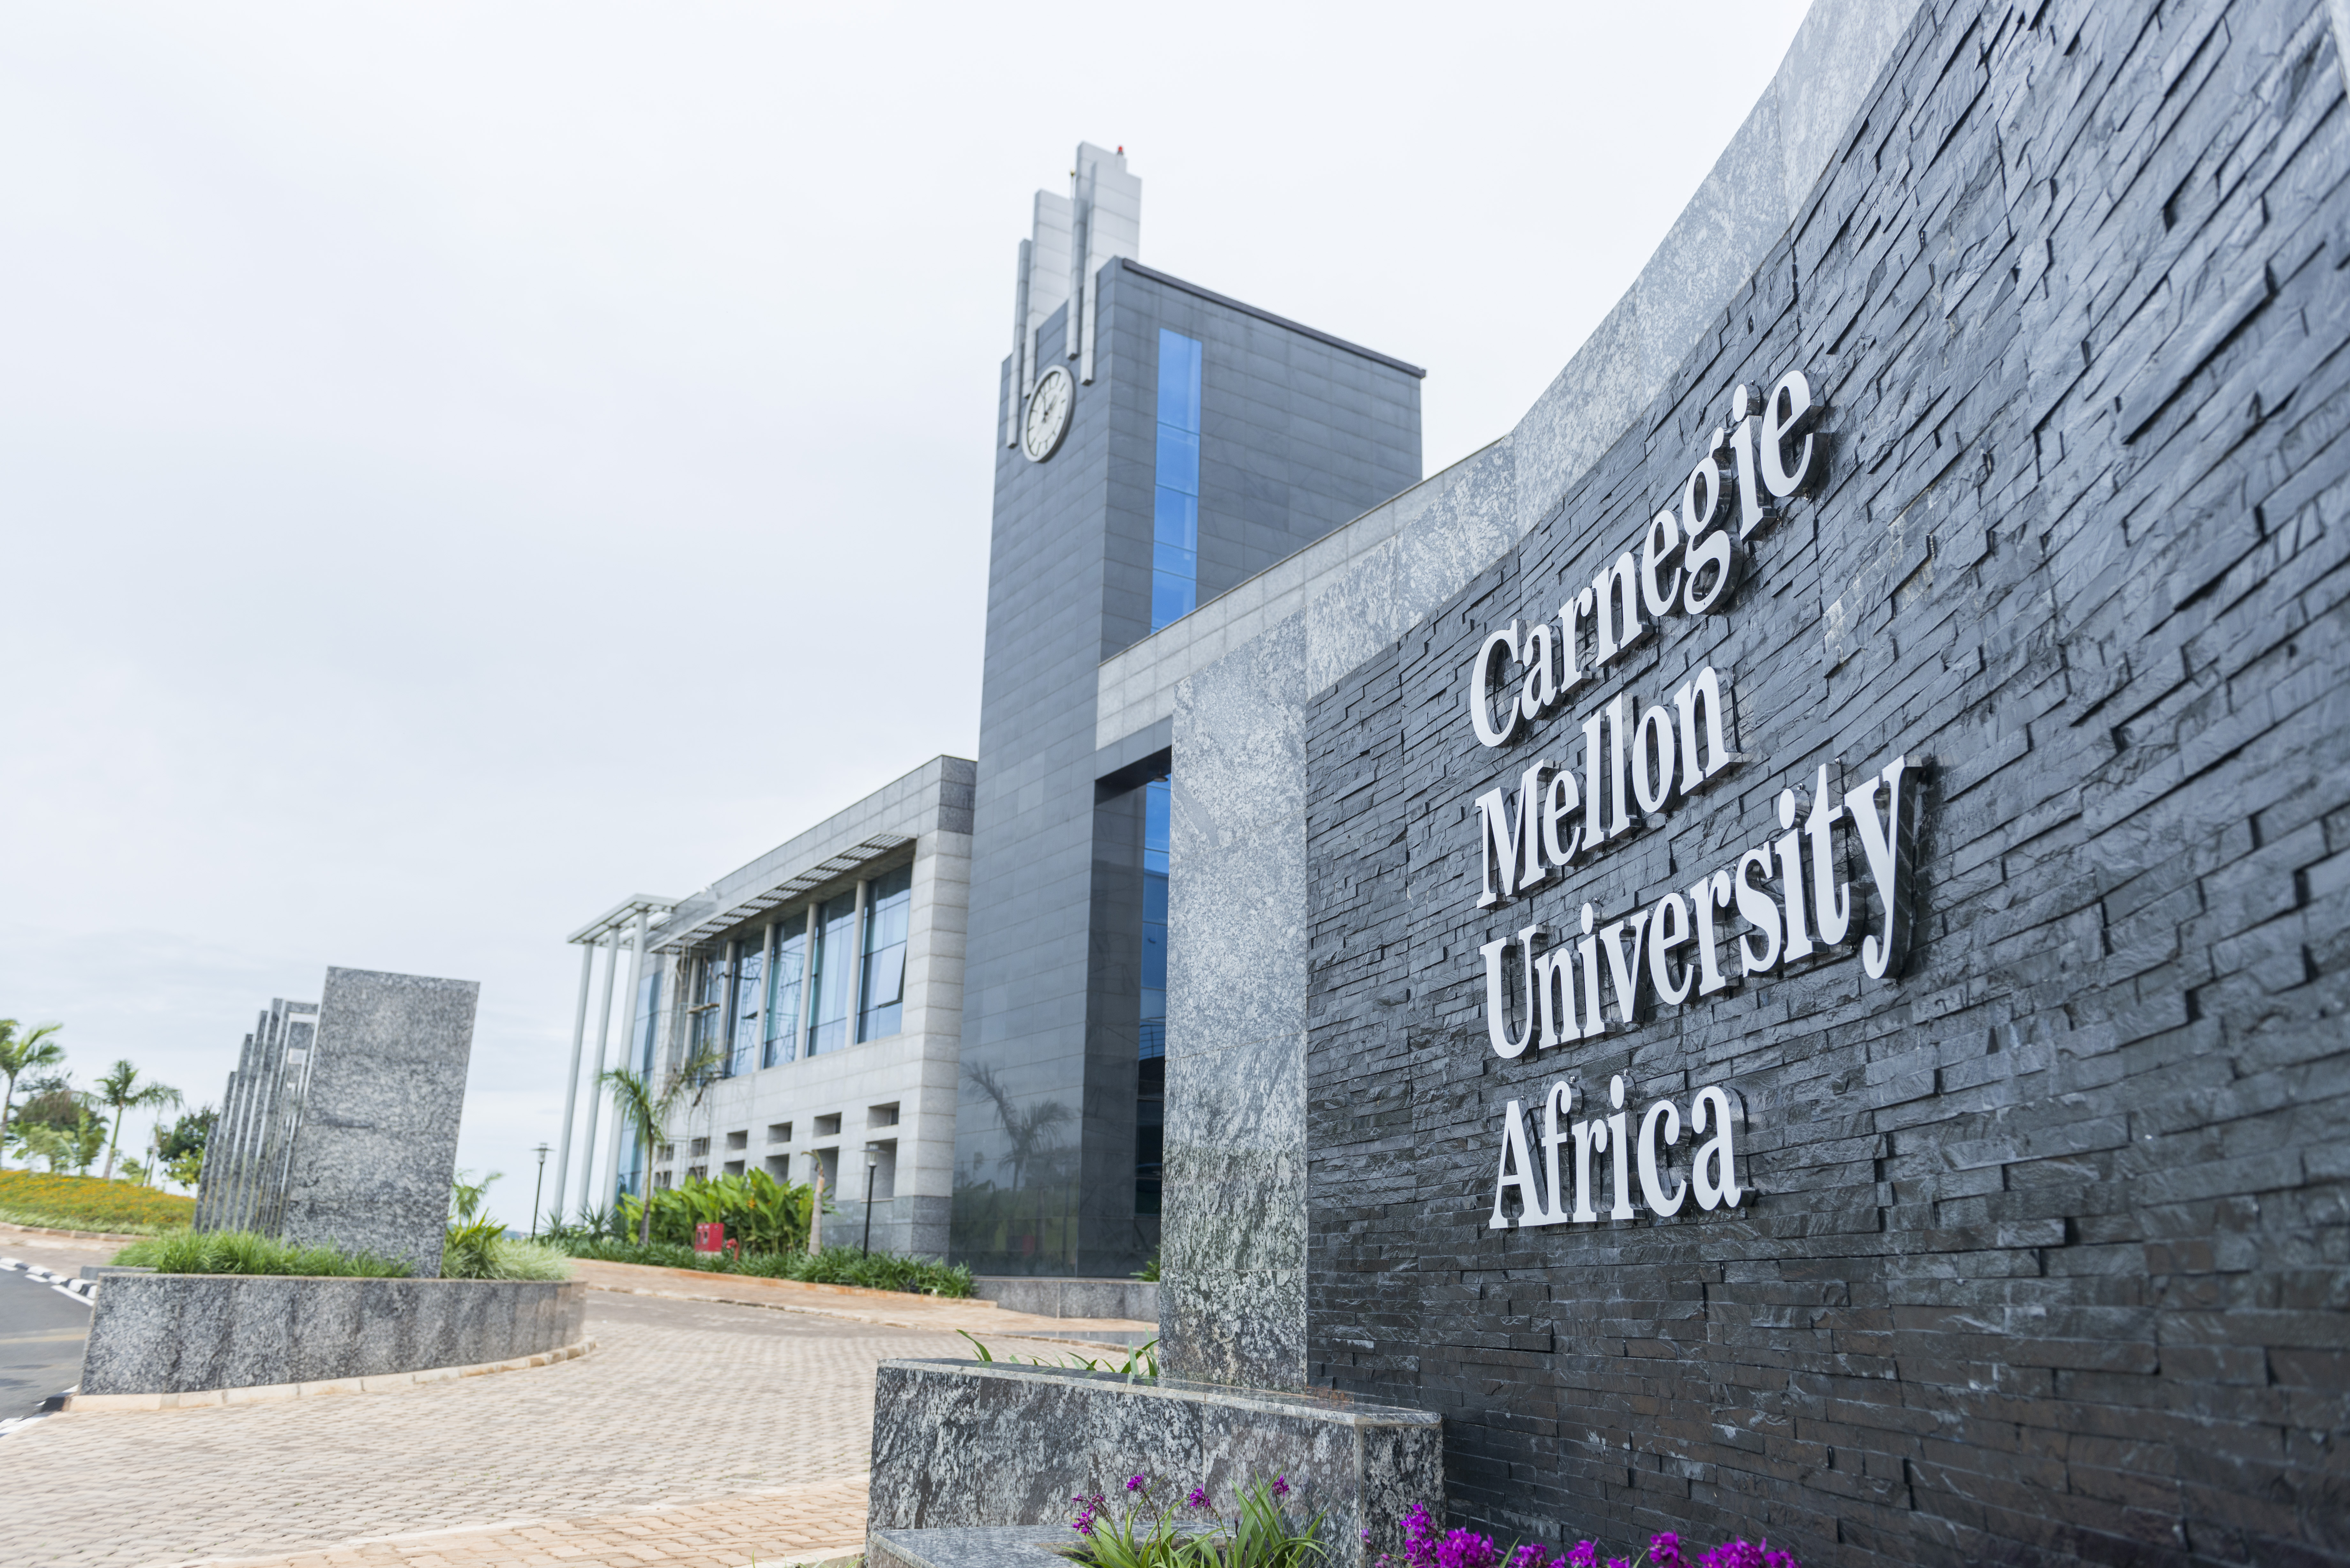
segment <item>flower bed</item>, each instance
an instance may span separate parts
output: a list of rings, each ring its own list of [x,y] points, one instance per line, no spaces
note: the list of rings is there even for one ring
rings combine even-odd
[[[147,1234],[188,1225],[193,1217],[194,1200],[125,1180],[107,1180],[93,1177],[22,1171],[0,1171],[0,1220],[26,1226]]]
[[[1438,1536],[1426,1504],[1416,1504],[1401,1520],[1407,1543],[1401,1559],[1382,1555],[1376,1568],[1602,1568],[1601,1547],[1593,1540],[1583,1540],[1556,1558],[1542,1542],[1524,1542],[1504,1552],[1491,1538],[1458,1527]],[[1687,1556],[1677,1533],[1660,1532],[1652,1536],[1648,1549],[1637,1559],[1606,1557],[1605,1568],[1801,1568],[1792,1553],[1770,1548],[1767,1538],[1759,1545],[1741,1539],[1725,1542],[1697,1557]]]

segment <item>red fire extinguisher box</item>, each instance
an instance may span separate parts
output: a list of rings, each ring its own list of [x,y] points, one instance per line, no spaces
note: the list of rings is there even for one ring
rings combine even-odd
[[[702,1222],[695,1225],[693,1248],[698,1252],[716,1253],[724,1251],[726,1245],[725,1228],[723,1222]]]

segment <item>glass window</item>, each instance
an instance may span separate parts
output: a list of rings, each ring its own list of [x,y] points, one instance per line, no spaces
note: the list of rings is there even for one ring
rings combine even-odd
[[[813,999],[808,1029],[808,1053],[810,1056],[846,1046],[849,1042],[849,1019],[857,965],[853,944],[857,898],[853,890],[826,902],[817,909],[809,985]]]
[[[636,1020],[636,1033],[639,1046],[639,1074],[649,1081],[652,1073],[660,996],[659,968],[649,966],[642,977]]]
[[[697,985],[691,993],[695,1000],[689,1009],[691,1021],[688,1035],[688,1058],[706,1053],[716,1054],[722,1043],[726,990],[726,965],[722,958],[714,956],[697,960]]]
[[[764,974],[765,940],[764,933],[757,939],[744,939],[738,946],[734,977],[733,1031],[727,1068],[729,1075],[748,1071],[759,1039]]]
[[[776,929],[777,938],[768,967],[768,992],[764,1020],[764,1046],[761,1064],[770,1066],[797,1059],[797,1035],[807,937],[805,915]]]
[[[1155,631],[1190,613],[1197,605],[1198,504],[1200,476],[1201,345],[1198,341],[1162,328],[1159,342],[1152,577],[1151,629]]]
[[[872,1040],[899,1033],[901,1029],[904,967],[910,904],[911,866],[890,872],[868,886],[868,906],[865,931],[858,1041]]]
[[[1144,857],[1139,1055],[1145,1059],[1164,1057],[1167,968],[1168,874],[1171,799],[1169,781],[1161,778],[1145,785],[1144,817]]]

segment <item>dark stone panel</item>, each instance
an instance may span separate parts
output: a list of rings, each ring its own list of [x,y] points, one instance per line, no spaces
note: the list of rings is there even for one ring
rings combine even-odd
[[[1642,420],[1513,554],[1311,706],[1308,1344],[1317,1383],[1445,1416],[1451,1511],[1501,1535],[1594,1536],[1631,1556],[1653,1530],[1769,1538],[1811,1564],[2350,1563],[2350,106],[2322,6],[2130,4],[1939,7],[1919,17],[1801,218]],[[1575,939],[1586,900],[1611,919],[1777,838],[1780,791],[1809,792],[1824,764],[1848,787],[1897,754],[1923,759],[1913,945],[1895,976],[1872,981],[1850,947],[1581,1043],[1502,1060],[1488,1044],[1481,945],[1535,921]],[[1498,751],[1469,735],[1466,670],[1487,629],[1547,617],[1677,497],[1737,382],[1761,388],[1800,368],[1829,402],[1825,482],[1753,538],[1750,573],[1727,615],[1684,618]],[[1482,911],[1473,797],[1581,749],[1580,721],[1619,691],[1653,704],[1706,662],[1732,676],[1741,768],[1529,896]],[[1503,1105],[1568,1079],[1586,1107],[1621,1073],[1638,1108],[1717,1083],[1737,1091],[1750,1199],[1732,1211],[1490,1230]],[[1860,933],[1882,929],[1858,848],[1846,848]]]

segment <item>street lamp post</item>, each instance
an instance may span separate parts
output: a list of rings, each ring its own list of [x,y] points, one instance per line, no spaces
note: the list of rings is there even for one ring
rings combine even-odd
[[[533,1220],[530,1233],[531,1239],[535,1240],[536,1225],[539,1215],[539,1201],[543,1190],[544,1168],[550,1147],[543,1141],[534,1149],[537,1161],[537,1176],[534,1190]]]
[[[864,1148],[867,1175],[862,1251],[868,1257],[875,1177],[880,1154],[880,1145],[877,1142],[868,1142]]]

